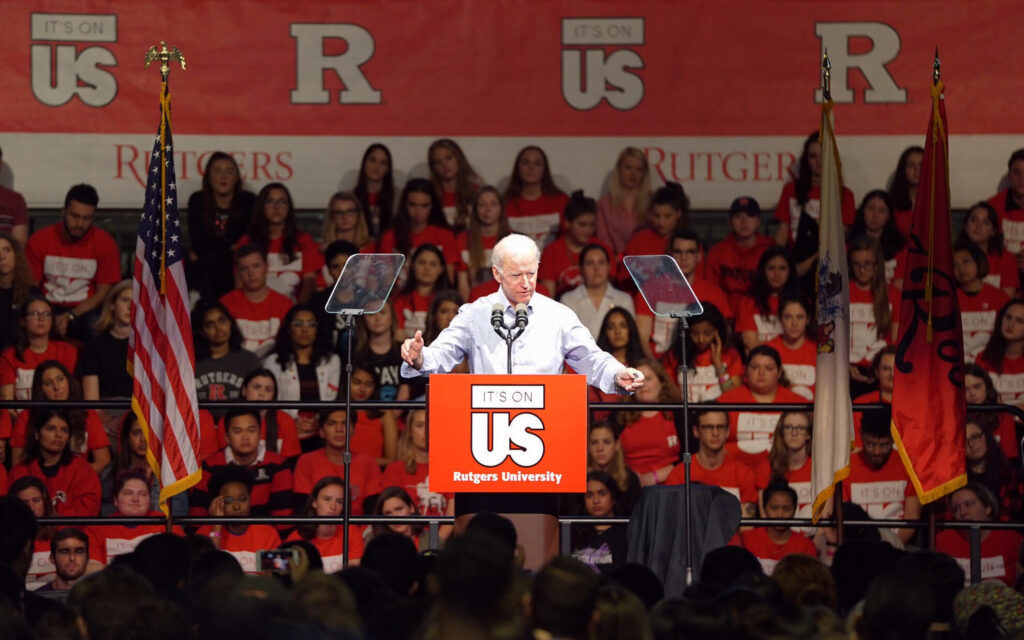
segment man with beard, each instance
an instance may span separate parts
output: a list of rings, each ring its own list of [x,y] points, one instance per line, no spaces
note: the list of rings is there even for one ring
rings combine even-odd
[[[56,568],[56,577],[38,589],[38,591],[68,591],[81,578],[85,575],[89,559],[89,540],[87,535],[79,529],[70,527],[58,531],[51,540],[51,556]]]

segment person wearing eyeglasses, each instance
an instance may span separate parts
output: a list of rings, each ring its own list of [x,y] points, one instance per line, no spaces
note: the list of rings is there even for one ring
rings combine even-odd
[[[300,304],[291,308],[285,315],[277,335],[273,351],[264,360],[263,365],[273,373],[277,383],[277,400],[311,402],[335,400],[338,396],[341,367],[340,357],[332,350],[329,327],[320,321],[314,309],[306,304]],[[294,418],[303,451],[311,451],[324,444],[316,436],[318,425],[315,411],[298,411],[293,409],[286,411]]]
[[[967,414],[965,448],[968,481],[985,485],[997,498],[999,503],[999,519],[1003,521],[1019,521],[1024,510],[1024,499],[1019,468],[1008,460],[988,427],[991,414],[975,414]]]
[[[693,429],[693,434],[698,444],[697,452],[692,456],[691,473],[691,481],[720,487],[740,500],[743,517],[757,517],[757,492],[754,474],[747,465],[728,455],[725,445],[729,434],[729,416],[726,411],[703,411],[697,415]],[[684,464],[680,463],[670,473],[665,481],[666,486],[683,484],[685,480]]]
[[[244,572],[251,574],[257,573],[257,556],[259,551],[277,549],[281,543],[280,535],[273,526],[261,524],[232,524],[224,525],[204,525],[196,533],[200,536],[208,536],[217,549],[231,553],[238,561]],[[215,496],[210,504],[209,512],[212,517],[246,517],[250,515],[252,482],[248,469],[236,466],[222,468],[212,475],[209,486],[210,494]]]
[[[1023,539],[1019,532],[1010,530],[981,529],[981,580],[998,580],[1012,588],[1023,569],[1020,564],[1020,546]],[[992,522],[999,520],[999,506],[997,497],[985,486],[976,482],[968,482],[965,486],[950,495],[948,501],[954,520],[962,522]],[[965,570],[965,584],[970,584],[970,563],[971,557],[969,531],[964,529],[945,529],[936,534],[935,549],[952,557]]]
[[[773,483],[786,483],[797,495],[796,517],[803,518],[810,517],[814,497],[811,486],[811,445],[813,426],[813,416],[808,412],[784,412],[779,419],[773,437],[768,457],[759,464],[755,472],[757,485],[761,491],[761,505],[767,505],[766,487]]]
[[[38,294],[31,294],[21,309],[16,344],[0,352],[0,400],[26,400],[30,399],[34,373],[39,364],[48,360],[57,360],[69,370],[74,372],[78,357],[78,352],[70,343],[57,339],[57,335],[53,322],[54,313],[51,304]]]
[[[897,519],[914,520],[921,517],[922,508],[913,485],[898,455],[893,455],[894,443],[890,428],[892,418],[890,410],[867,413],[863,416],[861,427],[861,438],[863,446],[859,453],[851,455],[849,479],[843,483],[843,500],[858,504],[874,519]],[[897,534],[905,544],[914,537],[915,530],[910,528],[897,529]]]
[[[850,359],[851,393],[855,396],[865,393],[878,384],[873,375],[871,364],[874,356],[897,337],[900,293],[895,287],[886,284],[883,252],[878,241],[868,236],[861,236],[851,241],[848,254],[850,278],[850,332],[851,340]]]
[[[222,296],[219,300],[235,319],[242,336],[242,347],[262,358],[273,349],[275,338],[281,326],[282,320],[293,303],[289,297],[268,287],[268,253],[262,245],[250,243],[239,247],[236,253],[235,264],[239,287]]]

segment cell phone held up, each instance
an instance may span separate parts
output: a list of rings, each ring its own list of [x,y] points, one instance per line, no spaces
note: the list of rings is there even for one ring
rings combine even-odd
[[[291,567],[298,564],[299,560],[298,550],[294,548],[290,549],[283,549],[263,550],[258,552],[257,557],[257,571],[286,575],[290,573]]]

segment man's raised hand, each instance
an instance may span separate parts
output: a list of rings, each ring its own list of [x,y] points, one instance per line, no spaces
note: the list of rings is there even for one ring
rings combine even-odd
[[[423,365],[422,351],[424,344],[421,331],[417,330],[413,338],[404,341],[401,348],[401,355],[403,360],[412,367],[419,370]]]

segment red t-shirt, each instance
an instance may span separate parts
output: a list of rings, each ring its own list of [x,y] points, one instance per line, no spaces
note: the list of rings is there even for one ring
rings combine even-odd
[[[859,396],[853,399],[853,404],[879,404],[877,403],[892,404],[882,399],[880,391],[876,390]],[[863,413],[855,410],[853,413],[854,435],[854,441],[853,446],[858,449],[863,447],[860,435],[860,431]]]
[[[757,457],[767,453],[771,447],[775,429],[782,412],[778,411],[755,412],[747,411],[729,411],[730,429],[727,442],[734,443],[735,449],[727,445],[728,451],[742,461],[752,464],[751,456]],[[725,403],[758,403],[746,384],[730,390],[719,397],[718,402]],[[784,387],[778,386],[773,402],[778,403],[805,403],[807,400]]]
[[[813,503],[815,497],[812,490],[811,481],[812,466],[810,455],[804,464],[797,469],[788,470],[784,479],[797,494],[798,503],[795,518],[811,518]],[[771,469],[769,459],[764,459],[755,470],[755,481],[758,489],[765,489],[771,481]]]
[[[790,244],[795,242],[801,211],[801,206],[796,199],[796,183],[791,181],[785,184],[782,191],[773,217],[779,222],[790,224]],[[842,213],[843,225],[848,228],[852,226],[856,216],[856,206],[854,196],[851,190],[844,187],[842,191]],[[812,186],[808,193],[808,201],[802,206],[810,218],[817,222],[820,222],[820,186]]]
[[[440,248],[445,258],[446,265],[453,265],[457,264],[459,256],[454,235],[449,229],[429,224],[422,231],[411,233],[411,241],[409,256],[421,245],[430,244]],[[393,229],[383,233],[378,243],[377,251],[381,253],[397,253]],[[372,252],[372,247],[367,247],[367,252]]]
[[[637,421],[623,429],[620,440],[626,464],[637,474],[649,473],[662,467],[677,464],[680,454],[680,444],[674,421],[671,416],[658,411],[654,417],[639,417]]]
[[[652,229],[648,227],[643,227],[634,232],[627,245],[624,255],[667,255],[669,238],[660,235]]]
[[[793,554],[802,554],[817,558],[817,551],[813,542],[804,535],[796,531],[791,531],[788,539],[784,544],[779,544],[770,539],[766,527],[757,527],[747,531],[739,532],[730,540],[729,545],[743,547],[752,553],[759,561],[766,575],[770,575],[779,561],[786,556]]]
[[[573,251],[569,248],[566,236],[561,236],[555,240],[543,250],[539,267],[538,277],[543,280],[551,280],[556,282],[555,298],[583,283],[580,267],[580,255],[578,251]],[[595,237],[587,240],[587,244],[593,243],[603,246],[608,252],[610,256],[614,256],[610,247]]]
[[[81,239],[73,242],[63,239],[62,222],[44,228],[32,234],[27,243],[26,255],[34,281],[38,282],[47,300],[54,304],[66,307],[75,306],[94,294],[98,284],[116,284],[121,278],[120,251],[110,234],[94,225],[89,228]]]
[[[109,564],[114,557],[132,552],[144,539],[166,531],[166,527],[162,525],[141,525],[131,526],[120,524],[105,525],[88,527],[86,531],[89,538],[89,556],[105,565]],[[174,535],[184,536],[185,532],[180,526],[174,525],[173,530]],[[164,516],[161,512],[153,510],[145,515],[149,516]],[[111,514],[111,518],[124,517],[118,512]]]
[[[746,331],[752,331],[757,332],[760,343],[766,343],[782,334],[782,327],[778,315],[779,298],[777,294],[771,294],[768,299],[770,312],[767,316],[759,310],[754,299],[749,296],[743,296],[740,300],[735,323],[735,331],[739,334]]]
[[[41,540],[36,538],[33,543],[33,552],[25,582],[27,590],[34,591],[56,578],[56,568],[51,555],[51,544],[49,540]],[[94,558],[91,547],[89,553],[90,559]]]
[[[23,196],[17,192],[0,185],[0,231],[10,234],[15,226],[23,225],[27,225],[29,221],[26,202]]]
[[[875,355],[889,343],[889,335],[879,336],[875,325],[874,298],[870,290],[864,290],[852,282],[849,288],[850,294],[850,332],[851,340],[850,363],[870,366]],[[887,292],[892,321],[895,325],[898,321],[900,294],[898,290],[891,286],[887,286]]]
[[[1024,398],[1024,357],[1011,358],[1004,356],[1002,367],[998,370],[986,361],[984,354],[979,354],[976,360],[976,364],[989,373],[998,394],[998,403],[1017,404]]]
[[[794,349],[787,348],[781,335],[767,342],[767,346],[774,348],[779,354],[782,360],[783,371],[790,384],[789,390],[808,400],[813,400],[816,380],[816,370],[817,348],[816,343],[811,339],[805,338],[801,347]]]
[[[404,461],[396,460],[388,465],[384,471],[382,479],[382,487],[400,486],[406,491],[415,503],[417,511],[422,515],[444,515],[448,504],[454,497],[454,493],[438,493],[429,491],[429,464],[417,463],[416,472],[410,475],[406,470]]]
[[[49,478],[43,471],[38,460],[25,464],[18,464],[13,467],[9,476],[9,482],[12,483],[22,477],[31,475],[40,479],[47,488],[57,515],[62,516],[96,516],[100,515],[101,489],[99,477],[86,460],[78,455],[73,455],[68,465],[58,465],[56,474]]]
[[[456,264],[456,271],[468,271],[470,263],[469,238],[469,231],[465,231],[456,236],[456,243],[458,254],[458,260]],[[491,251],[499,239],[497,235],[493,236],[487,236],[481,235],[482,261],[480,268],[487,273],[487,278],[491,278],[490,274],[491,258]],[[470,278],[472,284],[474,277],[471,273]]]
[[[75,450],[75,453],[83,454],[110,446],[109,438],[96,411],[88,409],[86,420],[86,438],[82,450]],[[21,411],[16,420],[10,438],[10,447],[23,448],[27,445],[29,424],[31,411]]]
[[[251,473],[253,484],[250,494],[251,515],[264,515],[285,516],[291,514],[294,501],[293,494],[293,477],[289,462],[285,457],[277,453],[264,451],[254,462],[246,467]],[[208,492],[209,482],[214,473],[225,468],[238,466],[230,449],[225,448],[204,459],[202,465],[202,478],[193,488],[189,508],[189,515],[205,516],[209,514],[208,506],[213,497]]]
[[[1023,539],[1017,531],[1003,530],[990,530],[987,535],[981,542],[981,580],[998,580],[1011,587],[1015,585],[1020,546]],[[961,566],[965,574],[965,586],[969,586],[971,577],[970,562],[971,555],[969,539],[966,531],[948,529],[940,531],[936,536],[935,543],[936,551],[949,555]]]
[[[277,452],[286,458],[297,458],[302,452],[294,418],[283,410],[275,410],[276,419],[278,427]],[[227,447],[226,433],[222,418],[219,422],[216,430],[217,436],[217,445],[214,451]],[[260,436],[265,444],[267,426],[265,416],[261,420],[261,429]]]
[[[726,294],[732,308],[738,308],[742,296],[747,295],[755,274],[758,263],[765,250],[774,245],[774,241],[766,235],[756,235],[752,246],[741,247],[733,234],[729,234],[725,239],[711,247],[708,253],[705,269],[705,276]]]
[[[255,352],[261,347],[275,340],[284,317],[293,304],[289,297],[271,289],[267,291],[267,296],[262,302],[251,302],[241,289],[235,289],[222,296],[219,300],[228,310],[235,319],[243,338],[242,348]]]
[[[691,353],[687,353],[689,368],[687,379],[687,384],[690,402],[709,402],[718,398],[721,394],[720,383],[712,361],[710,348],[695,355]],[[730,347],[723,350],[721,357],[723,366],[729,376],[742,377],[744,370],[742,360],[738,351]],[[682,385],[682,369],[677,361],[675,352],[664,356],[663,363],[668,371],[676,371],[677,384]]]
[[[409,293],[392,297],[394,309],[399,327],[406,329],[409,335],[413,335],[416,330],[424,331],[428,312],[433,296],[424,296],[416,290]]]
[[[1004,250],[999,252],[987,252],[987,256],[989,264],[989,273],[984,280],[986,283],[1001,289],[1011,287],[1016,290],[1020,291],[1020,284],[1019,271],[1017,265],[1016,256]]]
[[[677,335],[678,320],[670,317],[656,316],[650,308],[640,292],[634,295],[634,305],[637,316],[653,317],[652,329],[649,338],[652,350],[657,357],[661,357],[671,346]],[[694,273],[689,283],[698,300],[704,305],[709,303],[715,305],[721,312],[728,322],[732,322],[733,312],[724,293],[717,286]],[[671,311],[671,305],[664,305],[659,302],[657,312],[662,313],[667,313]]]
[[[894,222],[900,234],[905,238],[909,237],[910,229],[912,224],[913,212],[912,210],[898,210],[893,213]]]
[[[277,530],[270,525],[254,524],[248,526],[242,534],[231,533],[225,525],[221,530],[220,550],[230,553],[237,559],[244,572],[251,574],[257,573],[257,557],[259,551],[278,549],[281,544],[281,539]],[[203,536],[209,536],[213,531],[213,525],[205,525],[198,530],[196,535]]]
[[[960,309],[964,342],[964,353],[966,361],[973,362],[986,346],[995,327],[996,316],[998,312],[1009,299],[1006,293],[997,287],[984,283],[982,289],[977,293],[971,295],[958,287],[957,294]]]
[[[352,452],[359,453],[375,460],[384,456],[384,436],[382,418],[370,419],[365,411],[357,411],[355,424],[350,447]]]
[[[38,353],[30,348],[25,348],[22,359],[18,359],[14,347],[8,347],[0,353],[0,386],[14,384],[14,396],[16,400],[29,400],[36,367],[46,360],[56,360],[60,362],[71,372],[75,371],[75,367],[77,362],[78,352],[71,344],[60,340],[50,339],[44,352]]]
[[[748,466],[726,455],[725,461],[718,468],[711,470],[705,469],[695,454],[691,459],[691,481],[719,487],[733,495],[742,503],[757,503],[757,492],[754,474]],[[685,468],[681,462],[671,472],[664,484],[669,485],[680,485],[685,483]]]
[[[848,480],[843,483],[843,501],[851,501],[861,506],[871,519],[902,519],[904,515],[905,498],[917,495],[897,452],[893,451],[881,469],[873,470],[865,464],[863,453],[851,455],[850,464],[850,474]]]
[[[339,525],[334,536],[327,538],[321,538],[315,535],[308,542],[312,543],[320,553],[323,563],[323,572],[329,574],[340,572],[344,567],[344,529]],[[349,552],[352,559],[358,559],[362,557],[364,550],[364,544],[362,532],[358,526],[349,525]],[[295,531],[286,540],[293,541],[305,540]]]
[[[506,212],[510,229],[514,232],[532,237],[541,249],[553,242],[565,225],[564,220],[564,211],[569,197],[563,193],[558,193],[551,195],[542,195],[534,200],[527,200],[521,197],[511,197],[506,203]]]
[[[317,450],[301,455],[296,463],[294,471],[294,492],[298,495],[309,495],[317,481],[324,477],[337,476],[345,480],[344,465],[334,465],[328,458],[325,447]],[[352,477],[349,483],[353,515],[363,515],[363,497],[377,494],[382,490],[380,469],[373,458],[353,451],[351,462]]]
[[[284,237],[269,240],[267,248],[267,261],[268,265],[267,284],[271,289],[294,300],[301,287],[303,278],[310,275],[315,276],[324,264],[323,256],[318,246],[309,233],[297,230],[293,252],[293,258],[289,261],[287,256],[283,251]],[[237,246],[241,247],[252,242],[246,233],[239,240]]]
[[[1014,199],[1009,189],[1005,189],[990,198],[987,202],[994,207],[997,212],[1004,237],[1004,247],[1012,254],[1017,255],[1024,247],[1024,208],[1017,207]]]

